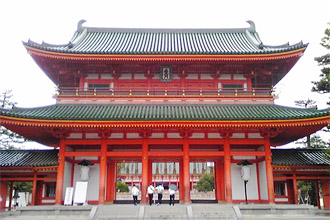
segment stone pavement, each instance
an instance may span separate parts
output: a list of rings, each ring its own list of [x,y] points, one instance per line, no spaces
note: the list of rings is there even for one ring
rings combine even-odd
[[[169,204],[155,205],[139,205],[135,206],[131,204],[116,204],[112,205],[86,206],[45,206],[23,207],[11,212],[0,212],[0,220],[24,220],[64,220],[68,219],[73,220],[124,220],[128,219],[145,220],[181,219],[192,220],[223,219],[229,220],[244,219],[250,220],[255,219],[278,220],[291,220],[295,219],[310,220],[321,220],[330,219],[330,212],[319,210],[312,206],[294,205],[268,205],[257,204],[253,205],[237,204],[175,204],[175,206],[169,206]]]

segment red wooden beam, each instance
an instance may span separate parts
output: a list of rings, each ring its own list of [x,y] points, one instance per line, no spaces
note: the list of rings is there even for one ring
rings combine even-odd
[[[101,156],[101,152],[91,151],[76,151],[72,152],[65,152],[64,155],[66,157],[90,157],[95,156],[93,157],[97,156],[97,157]]]
[[[181,151],[149,151],[148,154],[149,157],[159,157],[174,158],[181,157],[183,156],[183,152]]]
[[[230,154],[232,156],[264,156],[267,154],[263,151],[231,151]]]
[[[142,152],[121,152],[113,151],[109,151],[106,153],[107,157],[114,158],[125,158],[138,157],[142,157]]]
[[[202,158],[203,157],[212,158],[216,158],[223,157],[224,156],[224,152],[222,151],[190,151],[189,153],[189,157],[198,157]]]
[[[302,176],[292,177],[278,176],[276,177],[275,175],[274,179],[277,180],[285,180],[294,179],[296,178],[298,180],[329,180],[330,176],[322,176],[316,177],[312,176],[314,177]]]

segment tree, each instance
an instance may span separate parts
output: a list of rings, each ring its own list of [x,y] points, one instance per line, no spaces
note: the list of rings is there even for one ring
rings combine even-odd
[[[298,106],[306,108],[317,108],[316,103],[317,102],[308,98],[307,100],[299,100],[295,101],[295,104]],[[307,148],[311,148],[311,136],[309,135],[307,136],[306,137],[306,142],[303,143],[306,143],[307,147]],[[295,143],[300,143],[299,141]]]
[[[322,73],[320,74],[321,80],[312,82],[314,85],[311,91],[315,91],[321,93],[329,93],[330,91],[330,53],[329,53],[322,56],[314,58],[314,60],[318,62],[318,65],[323,67],[321,70]],[[330,48],[330,28],[325,29],[325,36],[321,39],[321,43],[320,44],[324,47],[329,50]],[[330,105],[330,102],[326,103]]]
[[[25,142],[26,140],[25,138],[9,130],[2,126],[0,126],[0,149],[11,149],[15,148],[14,145],[14,143],[19,143],[21,144]],[[0,105],[2,109],[9,109],[14,107],[17,103],[12,101],[12,96],[13,98],[12,91],[10,90],[6,90],[0,94]]]
[[[117,181],[117,191],[122,192],[129,192],[129,189],[127,184],[122,182],[123,181]]]
[[[197,190],[200,192],[205,192],[212,191],[214,188],[214,176],[206,173],[204,173],[200,178],[199,182],[197,184]]]

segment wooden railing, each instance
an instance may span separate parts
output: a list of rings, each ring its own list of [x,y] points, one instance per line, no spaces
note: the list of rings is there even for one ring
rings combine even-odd
[[[251,90],[237,89],[210,90],[200,89],[181,90],[175,89],[158,89],[156,88],[152,89],[130,88],[103,89],[91,89],[67,88],[62,88],[58,90],[58,96],[271,96],[272,94],[271,89],[260,88]]]

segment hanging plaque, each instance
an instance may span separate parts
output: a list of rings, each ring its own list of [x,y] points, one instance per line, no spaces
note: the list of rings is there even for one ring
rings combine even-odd
[[[172,81],[172,67],[170,66],[161,66],[160,69],[160,80],[163,82],[168,82]]]

